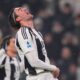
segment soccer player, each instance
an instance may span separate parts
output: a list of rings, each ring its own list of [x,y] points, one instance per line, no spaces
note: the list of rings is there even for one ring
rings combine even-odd
[[[23,69],[20,69],[24,67],[21,67],[25,64],[21,62],[20,58],[17,54],[17,52],[15,46],[15,38],[11,36],[9,36],[5,38],[4,37],[2,45],[2,49],[0,49],[0,80],[19,80],[20,74],[22,71],[21,70]]]
[[[57,80],[58,75],[59,77],[59,72],[60,72],[59,68],[54,65],[51,65],[48,56],[47,58],[47,53],[45,48],[45,44],[44,43],[43,38],[40,32],[36,31],[35,28],[33,21],[33,16],[30,12],[29,9],[21,7],[17,7],[13,9],[10,14],[9,19],[10,22],[12,27],[13,27],[18,30],[16,36],[16,46],[18,53],[24,55],[26,57],[25,62],[27,66],[28,72],[27,80]]]

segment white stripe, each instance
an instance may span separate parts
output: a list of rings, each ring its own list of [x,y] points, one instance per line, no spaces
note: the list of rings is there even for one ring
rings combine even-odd
[[[8,56],[7,56],[6,60],[5,67],[6,76],[4,80],[10,80],[11,73],[10,60]]]
[[[0,49],[0,67],[2,63],[6,56],[5,51],[4,49]]]

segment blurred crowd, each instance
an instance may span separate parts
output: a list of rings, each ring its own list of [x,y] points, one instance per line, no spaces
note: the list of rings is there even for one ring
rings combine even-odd
[[[42,32],[46,47],[48,55],[50,59],[52,64],[55,64],[60,68],[61,72],[60,76],[60,80],[80,80],[80,48],[80,12],[78,8],[80,8],[80,0],[76,0],[76,3],[74,2],[75,0],[1,0],[0,3],[0,45],[1,43],[3,38],[8,35],[11,34],[15,34],[15,31],[12,29],[11,28],[8,21],[8,16],[10,9],[16,6],[18,6],[22,5],[26,7],[30,6],[31,12],[34,16],[34,24],[36,29]]]

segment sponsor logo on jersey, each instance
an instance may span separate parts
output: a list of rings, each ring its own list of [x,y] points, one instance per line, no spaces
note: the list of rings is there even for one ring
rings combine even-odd
[[[27,41],[27,48],[31,48],[31,43]]]

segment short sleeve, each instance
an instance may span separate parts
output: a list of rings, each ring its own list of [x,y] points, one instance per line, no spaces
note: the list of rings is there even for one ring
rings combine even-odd
[[[27,28],[21,28],[18,33],[17,36],[17,38],[16,39],[18,44],[17,45],[22,52],[22,54],[25,54],[29,52],[34,50],[34,45],[31,34]]]

